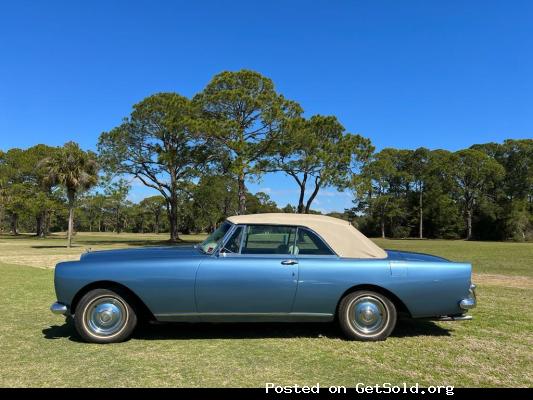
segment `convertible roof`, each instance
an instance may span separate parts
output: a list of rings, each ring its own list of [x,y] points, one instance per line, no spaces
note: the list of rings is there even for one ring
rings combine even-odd
[[[307,227],[319,234],[340,257],[353,258],[387,258],[387,253],[355,228],[347,221],[327,216],[311,214],[271,213],[259,214],[241,215],[229,217],[228,220],[235,224],[260,224],[283,225],[294,225]]]

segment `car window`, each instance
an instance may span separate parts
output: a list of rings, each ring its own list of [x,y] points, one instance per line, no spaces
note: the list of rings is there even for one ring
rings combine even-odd
[[[292,254],[294,247],[294,242],[296,234],[296,228],[292,227],[269,225],[250,225],[246,227],[246,232],[243,247],[241,251],[242,254]]]
[[[225,244],[223,250],[223,251],[231,253],[239,253],[243,229],[243,227],[239,227],[235,229],[235,230],[231,235],[231,236]]]
[[[226,221],[221,225],[200,244],[200,248],[207,254],[212,254],[215,249],[219,243],[232,226],[232,224]]]
[[[297,242],[295,252],[295,254],[304,255],[332,255],[334,254],[328,247],[320,237],[313,232],[307,229],[303,228],[299,228],[298,231]]]

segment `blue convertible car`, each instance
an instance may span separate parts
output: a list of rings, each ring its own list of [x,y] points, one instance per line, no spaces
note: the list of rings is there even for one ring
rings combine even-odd
[[[201,322],[318,321],[328,322],[336,319],[347,338],[361,340],[384,340],[393,332],[399,312],[414,318],[430,318],[450,320],[472,319],[464,313],[476,305],[474,286],[471,282],[471,264],[451,262],[432,255],[382,250],[346,221],[318,215],[282,214],[258,214],[231,217],[202,243],[193,247],[172,247],[86,252],[79,261],[58,263],[55,270],[55,287],[58,301],[51,306],[52,312],[73,317],[76,328],[82,338],[90,342],[107,343],[126,340],[132,333],[138,320]]]

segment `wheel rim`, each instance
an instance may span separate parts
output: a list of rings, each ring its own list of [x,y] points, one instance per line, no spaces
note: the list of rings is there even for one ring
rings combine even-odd
[[[377,298],[370,296],[364,296],[356,299],[353,303],[350,314],[351,316],[351,322],[356,330],[366,335],[374,335],[380,332],[384,327],[388,319],[387,311],[385,305]]]
[[[107,296],[96,299],[87,306],[85,314],[85,322],[88,329],[93,335],[106,337],[114,335],[121,331],[124,326],[125,326],[127,318],[127,310],[125,304],[120,300],[116,298]]]

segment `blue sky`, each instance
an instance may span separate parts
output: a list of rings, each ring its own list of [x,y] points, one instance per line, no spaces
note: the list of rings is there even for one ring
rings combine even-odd
[[[99,134],[117,125],[130,111],[132,104],[155,92],[172,90],[188,97],[201,90],[213,75],[224,70],[254,69],[273,79],[278,90],[288,98],[298,101],[309,116],[315,113],[336,115],[349,131],[369,137],[378,149],[386,147],[415,148],[421,146],[454,150],[482,142],[533,137],[533,1],[436,1],[280,1],[87,1],[22,1],[0,2],[0,148],[26,147],[39,143],[60,145],[69,140],[78,141],[85,149],[94,149]],[[264,177],[261,182],[248,185],[254,191],[264,189],[281,205],[296,201],[296,188],[290,179],[277,175]],[[343,209],[351,205],[351,195],[327,188],[318,198],[314,208],[326,211]],[[150,192],[136,184],[130,197],[137,201]]]

